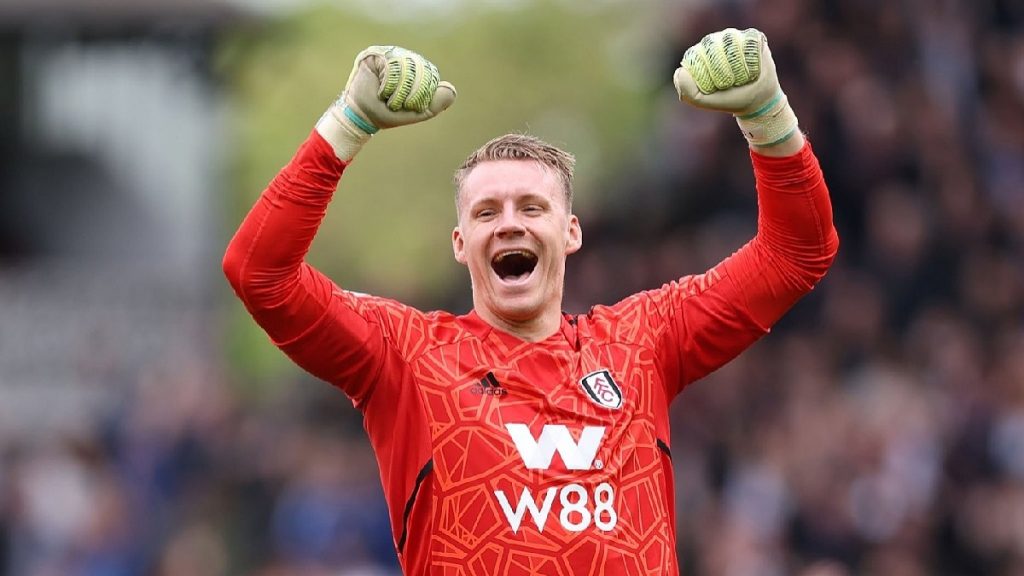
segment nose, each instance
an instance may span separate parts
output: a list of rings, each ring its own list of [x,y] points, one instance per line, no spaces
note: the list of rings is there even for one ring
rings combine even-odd
[[[495,229],[495,235],[501,238],[521,236],[525,235],[525,229],[516,210],[503,210],[500,217],[497,227]]]

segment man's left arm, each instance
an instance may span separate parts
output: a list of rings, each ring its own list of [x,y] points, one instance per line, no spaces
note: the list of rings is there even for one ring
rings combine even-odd
[[[679,385],[672,393],[728,362],[762,335],[824,276],[836,255],[838,244],[828,192],[817,158],[798,127],[797,119],[780,87],[771,54],[763,34],[756,30],[729,29],[709,35],[687,51],[673,79],[682,100],[698,107],[733,113],[749,144],[757,188],[759,212],[757,234],[750,242],[702,276],[684,278],[668,290],[671,304],[663,309],[672,316],[665,344],[671,346],[666,364],[669,386]]]
[[[751,151],[759,205],[757,234],[744,248],[722,263],[755,320],[765,328],[770,327],[824,276],[834,259],[838,249],[838,237],[832,221],[832,208],[822,172],[810,144],[798,133],[801,145],[794,153],[771,155],[784,150],[764,149]],[[795,138],[779,146],[786,147]]]

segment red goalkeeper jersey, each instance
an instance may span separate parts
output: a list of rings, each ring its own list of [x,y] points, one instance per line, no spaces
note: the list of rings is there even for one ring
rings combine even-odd
[[[441,312],[426,313],[394,301],[342,290],[303,260],[345,166],[315,131],[287,167],[279,173],[244,221],[225,254],[225,270],[239,297],[276,344],[300,366],[343,390],[361,412],[378,461],[398,557],[408,575],[663,575],[677,573],[668,405],[683,387],[727,362],[768,331],[770,325],[824,274],[838,246],[826,188],[809,145],[790,159],[753,156],[760,203],[758,234],[753,240],[707,273],[688,277],[577,316],[563,315],[560,330],[542,342],[530,343],[491,327],[473,312],[462,316]]]

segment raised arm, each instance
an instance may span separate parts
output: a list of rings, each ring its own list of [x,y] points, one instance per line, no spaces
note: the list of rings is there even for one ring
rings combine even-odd
[[[733,114],[750,148],[757,189],[759,211],[757,235],[746,245],[702,276],[688,277],[658,292],[665,301],[659,309],[672,316],[664,344],[670,347],[667,380],[680,387],[710,372],[736,356],[763,334],[825,275],[836,255],[838,243],[828,192],[818,161],[798,127],[797,119],[780,85],[765,36],[757,30],[728,29],[709,35],[688,50],[673,78],[681,100],[699,107]]]
[[[343,387],[354,398],[366,391],[348,387],[347,382],[367,387],[384,342],[378,326],[367,319],[366,302],[340,290],[331,281],[304,261],[343,171],[366,142],[379,130],[414,123],[433,117],[451,105],[456,95],[453,86],[440,80],[436,67],[421,56],[402,48],[374,46],[358,54],[344,91],[316,124],[316,128],[289,163],[269,184],[228,245],[222,267],[233,289],[254,318],[275,343],[303,367],[318,376]]]

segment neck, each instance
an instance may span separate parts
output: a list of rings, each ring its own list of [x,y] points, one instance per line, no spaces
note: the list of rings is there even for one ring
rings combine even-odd
[[[559,309],[553,308],[535,316],[524,320],[520,320],[505,318],[482,306],[474,306],[476,313],[486,322],[493,327],[528,342],[539,342],[549,337],[557,332],[561,325],[561,313]]]

